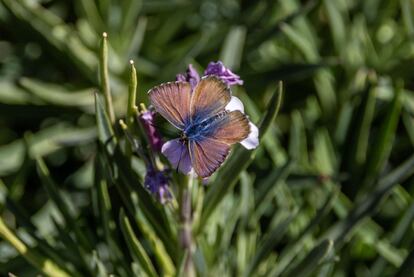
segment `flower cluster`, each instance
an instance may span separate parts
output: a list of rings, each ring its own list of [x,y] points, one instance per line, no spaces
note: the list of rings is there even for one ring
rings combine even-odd
[[[145,131],[150,145],[153,150],[157,152],[161,151],[161,150],[163,143],[162,139],[154,124],[155,116],[155,112],[150,110],[145,110],[139,114],[139,119]]]
[[[159,201],[163,204],[168,200],[171,198],[171,194],[168,188],[168,182],[167,173],[165,170],[161,171],[155,169],[151,166],[147,166],[147,171],[144,182],[145,187],[153,194],[154,194]]]

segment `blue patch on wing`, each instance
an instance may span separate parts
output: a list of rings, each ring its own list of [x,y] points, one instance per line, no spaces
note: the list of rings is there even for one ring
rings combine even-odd
[[[189,140],[200,141],[206,138],[213,136],[217,129],[225,124],[229,120],[226,116],[227,112],[225,111],[206,119],[200,116],[196,116],[194,121],[185,128],[184,133]]]

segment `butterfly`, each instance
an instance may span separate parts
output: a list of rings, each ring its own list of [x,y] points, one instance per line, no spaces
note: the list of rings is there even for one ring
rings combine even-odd
[[[229,154],[231,146],[236,143],[240,143],[249,150],[258,147],[258,129],[248,118],[244,113],[243,103],[236,97],[232,96],[229,86],[218,77],[211,74],[201,79],[193,89],[189,82],[181,81],[165,83],[151,89],[148,93],[151,104],[160,115],[182,132],[180,138],[174,139],[163,144],[161,152],[167,157],[171,164],[184,173],[188,174],[193,168],[198,177],[208,178],[219,168]]]

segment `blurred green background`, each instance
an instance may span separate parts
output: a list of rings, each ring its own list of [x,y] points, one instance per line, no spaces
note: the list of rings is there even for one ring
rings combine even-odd
[[[117,118],[125,117],[128,90],[129,60],[134,59],[138,74],[138,101],[147,103],[146,91],[156,84],[172,80],[191,63],[201,71],[211,61],[221,60],[244,80],[244,87],[234,88],[234,93],[242,99],[252,120],[257,123],[280,79],[284,81],[285,92],[281,111],[264,138],[252,164],[240,176],[240,180],[222,202],[212,218],[210,238],[225,230],[217,247],[210,245],[210,255],[205,253],[208,276],[270,276],[303,274],[306,265],[312,264],[312,274],[322,276],[391,276],[397,274],[413,276],[414,260],[414,155],[414,69],[414,1],[300,0],[261,1],[213,0],[204,1],[170,0],[141,1],[137,0],[0,0],[0,214],[27,244],[35,246],[37,238],[43,238],[57,249],[64,259],[68,254],[51,215],[59,220],[59,213],[41,182],[33,157],[43,157],[63,196],[75,210],[80,226],[98,232],[89,234],[109,273],[117,267],[107,266],[108,254],[101,240],[91,193],[94,182],[94,158],[98,150],[93,93],[100,89],[98,62],[101,34],[107,31],[109,38],[109,65],[111,85]],[[37,272],[3,240],[0,244],[0,274],[12,272],[20,276],[33,276]],[[333,240],[324,256],[309,263],[310,253],[325,237]]]

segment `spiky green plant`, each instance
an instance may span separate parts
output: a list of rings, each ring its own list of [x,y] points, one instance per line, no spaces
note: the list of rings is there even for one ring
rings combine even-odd
[[[322,0],[308,1],[208,1],[124,1],[0,0],[0,212],[0,273],[31,276],[41,273],[52,276],[172,276],[190,274],[185,262],[190,258],[198,276],[412,276],[414,268],[413,225],[414,122],[413,73],[414,44],[413,2],[409,0],[391,1]],[[133,103],[147,103],[146,91],[157,84],[172,80],[191,63],[199,68],[218,58],[240,75],[246,84],[232,91],[243,101],[252,121],[261,125],[260,148],[252,153],[237,147],[208,185],[192,184],[192,230],[195,251],[191,253],[180,245],[180,201],[162,205],[143,186],[145,168],[125,134],[143,140],[134,115]],[[284,80],[283,108],[275,121],[277,105],[282,87],[278,80]],[[183,188],[188,180],[176,173],[174,183]],[[125,119],[127,134],[119,124],[118,119]],[[101,36],[106,31],[107,41]]]

